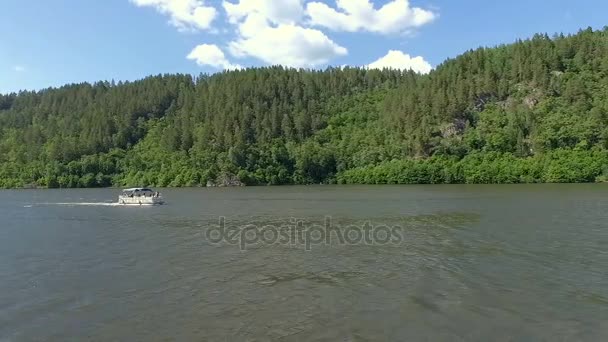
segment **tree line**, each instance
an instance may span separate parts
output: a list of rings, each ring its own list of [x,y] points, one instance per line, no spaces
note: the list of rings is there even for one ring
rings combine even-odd
[[[598,30],[586,29],[569,36],[540,34],[511,44],[472,50],[444,62],[426,76],[411,71],[334,68],[323,70],[301,70],[279,67],[254,68],[209,75],[157,75],[133,82],[105,82],[74,84],[57,88],[0,95],[0,187],[196,186],[236,179],[248,185],[334,183],[408,184],[413,183],[474,183],[583,182],[602,181],[608,178],[608,28]]]

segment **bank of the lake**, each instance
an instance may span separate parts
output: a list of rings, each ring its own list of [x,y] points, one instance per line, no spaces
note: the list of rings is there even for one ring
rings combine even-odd
[[[519,158],[509,153],[485,153],[468,155],[461,159],[453,157],[436,157],[412,159],[395,159],[377,164],[346,170],[317,179],[316,184],[518,184],[551,183],[599,183],[608,181],[608,150],[595,148],[591,150],[573,149],[560,149],[547,153],[525,158]],[[5,180],[4,186],[8,188],[76,188],[141,186],[170,187],[206,187],[312,184],[311,178],[302,177],[296,172],[293,177],[274,182],[264,183],[249,172],[242,170],[238,173],[222,172],[219,176],[188,168],[171,169],[170,164],[159,173],[153,170],[144,170],[109,174],[85,172],[98,169],[100,158],[86,159],[81,162],[72,162],[62,175],[31,177],[38,171],[32,170],[23,173],[29,180],[38,179],[33,183],[23,184],[26,178],[11,181]]]

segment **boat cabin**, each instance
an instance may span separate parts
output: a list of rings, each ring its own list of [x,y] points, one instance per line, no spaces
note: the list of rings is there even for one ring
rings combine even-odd
[[[160,193],[154,191],[154,190],[147,188],[132,188],[128,189],[124,189],[121,196],[133,198],[136,197],[159,197]]]
[[[160,193],[148,188],[131,188],[127,189],[124,189],[118,198],[118,203],[125,205],[161,205],[165,203],[163,198]]]

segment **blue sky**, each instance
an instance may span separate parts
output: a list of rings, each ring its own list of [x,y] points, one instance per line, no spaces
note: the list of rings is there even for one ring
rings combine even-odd
[[[73,0],[3,0],[0,9],[0,92],[4,93],[26,89],[37,89],[77,82],[104,80],[133,80],[158,73],[212,73],[228,68],[281,64],[299,67],[323,67],[327,65],[389,66],[397,68],[410,68],[422,72],[471,48],[507,43],[541,32],[557,32],[572,33],[589,26],[598,29],[608,24],[608,1],[593,0],[567,1],[512,0],[508,2],[435,0],[121,0],[90,1]]]

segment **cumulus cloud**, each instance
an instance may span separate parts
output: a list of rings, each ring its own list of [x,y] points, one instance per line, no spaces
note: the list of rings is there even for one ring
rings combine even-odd
[[[376,7],[373,0],[336,0],[333,7],[327,5],[327,0],[222,0],[222,6],[225,12],[225,26],[212,27],[212,22],[218,17],[218,13],[208,0],[128,0],[138,6],[151,7],[170,17],[170,23],[182,31],[203,30],[210,32],[221,30],[226,34],[232,35],[222,48],[212,44],[203,44],[196,46],[186,57],[202,66],[209,66],[220,69],[240,69],[240,65],[233,63],[231,59],[254,58],[266,64],[303,68],[312,68],[325,65],[339,57],[348,55],[348,50],[328,37],[323,31],[327,29],[350,32],[368,31],[382,34],[407,33],[434,20],[438,15],[432,11],[411,6],[408,0],[386,0],[384,5]],[[421,73],[428,73],[433,67],[421,57],[412,57],[399,51],[390,50],[388,54],[367,66],[373,68],[411,69]]]
[[[426,74],[430,72],[433,69],[430,63],[425,60],[422,56],[413,57],[400,51],[390,50],[385,56],[380,58],[367,66],[369,69],[382,69],[386,68],[390,69],[407,70],[412,70],[419,73]]]
[[[431,11],[416,7],[411,7],[408,0],[393,0],[378,9],[374,9],[374,4],[369,0],[337,0],[336,5],[338,9],[331,8],[327,4],[320,2],[311,2],[307,4],[306,11],[310,19],[311,24],[328,28],[337,31],[357,32],[358,31],[367,31],[385,34],[404,32],[419,27],[432,21],[438,16]]]
[[[159,12],[169,16],[170,18],[170,23],[179,29],[184,31],[191,30],[205,30],[210,29],[213,21],[217,17],[217,12],[215,8],[210,6],[205,5],[204,0],[131,0],[131,2],[140,7],[153,7]]]
[[[223,6],[227,14],[230,23],[235,24],[250,15],[254,14],[259,15],[275,24],[293,24],[299,22],[302,18],[304,14],[304,8],[302,4],[302,0],[241,0],[237,3],[233,3],[226,1],[223,2]]]
[[[336,57],[348,54],[347,49],[335,43],[321,31],[297,25],[303,14],[303,10],[300,0],[271,1],[267,0],[241,0],[236,4],[224,2],[224,7],[231,23],[237,26],[237,38],[229,44],[230,53],[239,58],[252,57],[260,60],[268,64],[279,64],[292,67],[312,67],[324,64]]]
[[[229,44],[232,55],[239,57],[250,56],[261,60],[269,64],[279,64],[292,67],[312,67],[325,64],[335,57],[343,56],[348,53],[347,49],[335,43],[320,31],[289,24],[283,24],[276,27],[267,26],[262,28],[256,28],[257,34],[243,36]]]
[[[202,44],[197,46],[188,54],[187,59],[195,61],[199,65],[203,66],[208,65],[215,68],[228,70],[241,69],[242,67],[237,64],[233,64],[229,62],[224,53],[218,46],[210,44]]]

